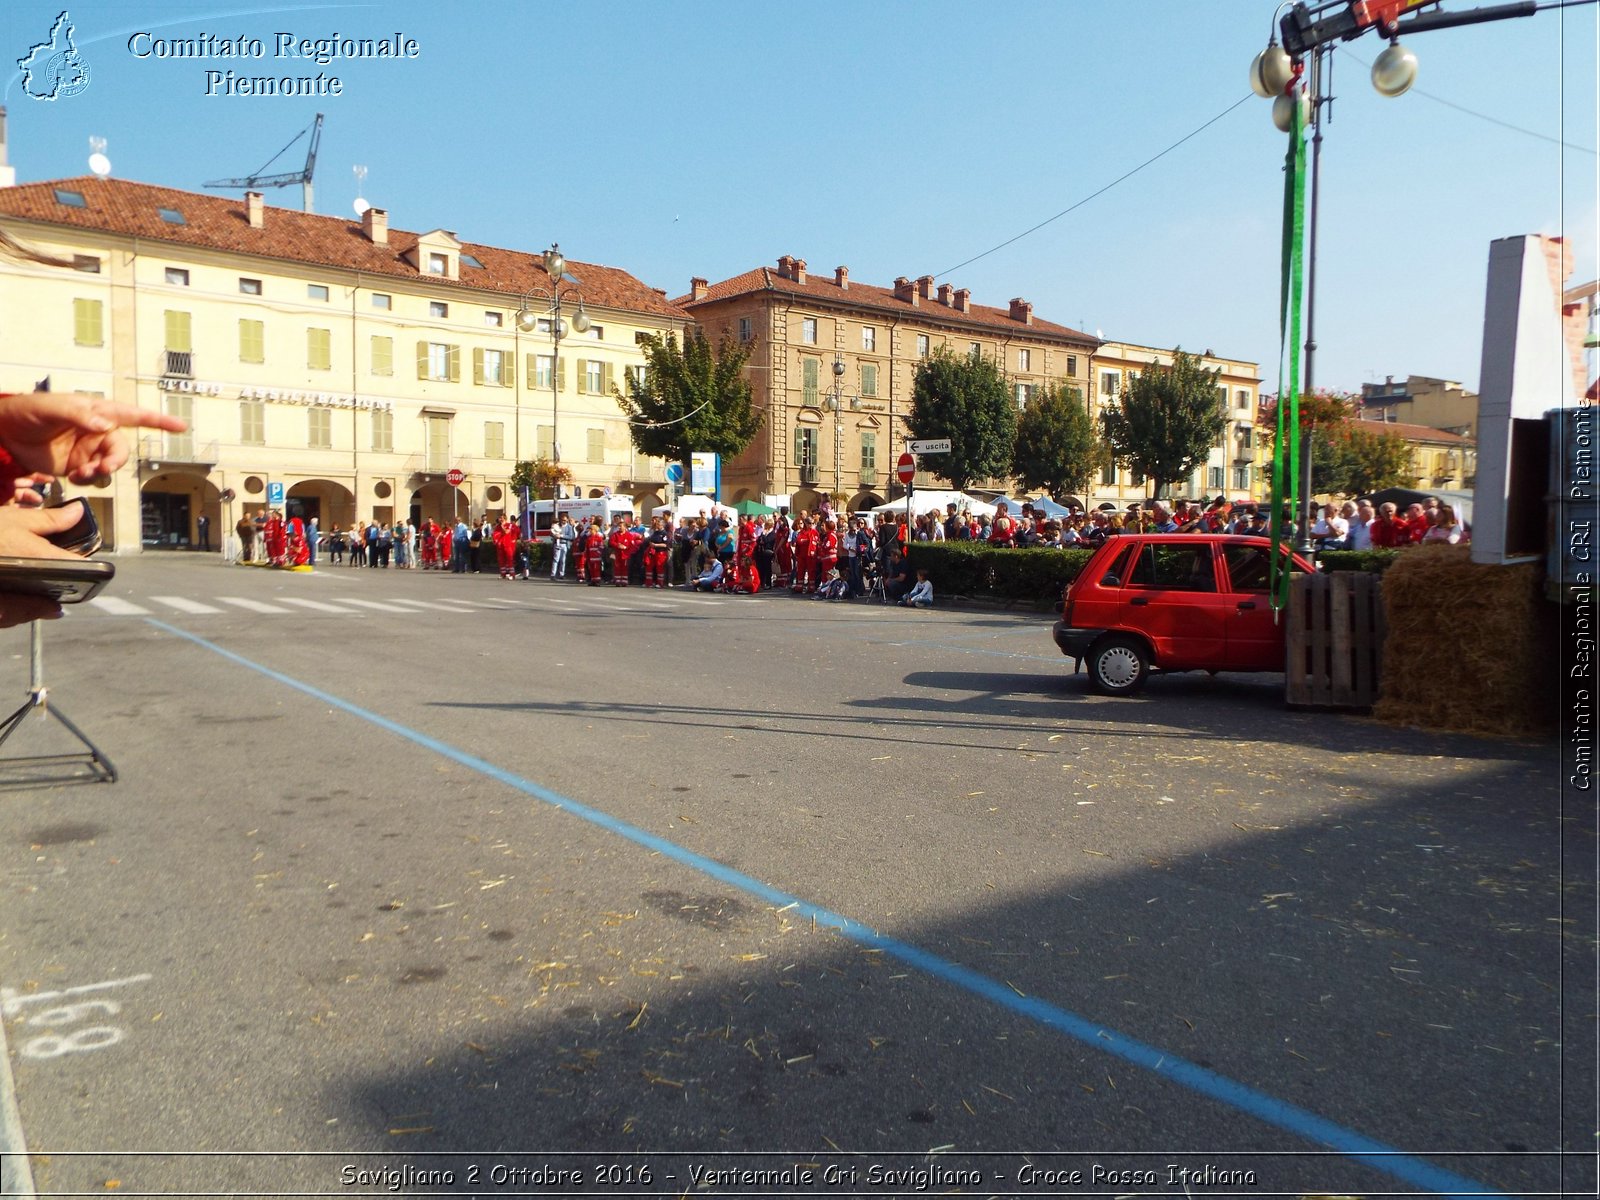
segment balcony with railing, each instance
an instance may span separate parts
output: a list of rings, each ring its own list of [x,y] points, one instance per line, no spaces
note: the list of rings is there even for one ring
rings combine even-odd
[[[201,466],[211,469],[218,461],[218,444],[215,440],[197,444],[191,433],[169,433],[141,438],[139,442],[139,460],[148,470],[160,470],[164,465]]]

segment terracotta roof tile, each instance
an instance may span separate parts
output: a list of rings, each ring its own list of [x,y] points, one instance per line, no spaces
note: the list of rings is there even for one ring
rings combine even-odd
[[[993,331],[1037,334],[1047,338],[1074,339],[1093,347],[1101,342],[1091,335],[1035,317],[1031,325],[1012,318],[1008,310],[973,303],[967,312],[940,303],[936,297],[920,298],[917,305],[896,297],[892,288],[883,288],[850,278],[847,289],[841,289],[832,274],[808,274],[804,284],[779,274],[773,268],[761,267],[708,286],[706,295],[697,301],[691,294],[678,297],[671,303],[691,312],[704,305],[762,291],[804,297],[836,305],[867,307],[911,318],[920,317],[931,322],[967,324]]]
[[[1418,442],[1425,441],[1456,444],[1460,443],[1473,444],[1473,439],[1451,431],[1413,424],[1382,421],[1365,421],[1357,420],[1348,423],[1365,431],[1397,435],[1408,441]]]
[[[128,181],[87,176],[0,188],[0,216],[135,237],[145,241],[200,248],[415,281],[423,278],[433,285],[471,287],[514,297],[550,284],[540,256],[463,241],[461,251],[482,261],[483,270],[461,265],[459,281],[422,274],[402,257],[416,246],[419,234],[390,227],[387,245],[375,245],[365,236],[360,221],[312,214],[267,205],[262,229],[249,226],[244,199],[201,194]],[[689,315],[624,270],[568,259],[568,273],[580,281],[582,298],[591,306],[688,321]],[[86,202],[82,208],[57,202],[56,189],[80,193]],[[167,223],[158,212],[162,207],[183,213],[184,224]]]

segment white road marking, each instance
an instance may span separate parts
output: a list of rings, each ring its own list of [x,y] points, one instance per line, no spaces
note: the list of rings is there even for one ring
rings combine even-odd
[[[283,602],[315,611],[344,615],[364,615],[339,605],[311,599],[285,597]]]
[[[197,614],[217,614],[223,610],[201,602],[184,597],[174,596],[153,596],[149,599],[162,603],[186,613]]]
[[[421,608],[457,613],[469,612],[473,610],[458,601],[444,602],[410,599],[402,600],[393,597],[395,603],[417,606]]]
[[[283,614],[291,611],[279,606],[246,598],[222,596],[216,598],[225,603],[231,604],[249,611],[264,614]]]
[[[150,615],[151,610],[118,597],[106,596],[99,596],[91,599],[87,602],[95,606],[102,611],[111,615]]]
[[[413,609],[397,604],[380,601],[346,597],[341,599],[345,603],[375,610],[393,613],[402,613],[410,615],[416,615]]]

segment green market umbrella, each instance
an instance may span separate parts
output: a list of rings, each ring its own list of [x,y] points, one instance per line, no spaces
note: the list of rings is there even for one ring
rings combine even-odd
[[[775,509],[753,500],[746,499],[738,502],[733,506],[736,512],[742,516],[749,516],[770,515],[775,513]]]

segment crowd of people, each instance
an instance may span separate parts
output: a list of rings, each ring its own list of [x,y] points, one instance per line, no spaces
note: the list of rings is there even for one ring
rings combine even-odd
[[[909,525],[903,513],[834,514],[829,508],[740,517],[614,517],[609,524],[587,518],[576,524],[564,514],[548,536],[549,577],[597,586],[680,587],[706,592],[757,594],[777,590],[828,600],[873,597],[914,607],[932,607],[932,583],[925,570],[912,570],[906,557],[910,543],[979,542],[998,547],[1095,548],[1111,537],[1138,532],[1194,532],[1271,536],[1269,506],[1217,499],[1207,504],[1157,501],[1050,516],[1024,501],[1013,517],[1010,502],[1001,501],[991,517],[956,508],[914,515]],[[319,551],[332,563],[355,567],[436,570],[465,575],[497,571],[503,580],[531,579],[535,553],[515,518],[356,524],[319,534],[316,522],[265,510],[239,519],[244,560],[289,567],[315,564]],[[1309,539],[1317,550],[1355,550],[1468,540],[1469,533],[1450,505],[1431,498],[1400,513],[1395,504],[1349,501],[1308,509]],[[1279,537],[1294,541],[1300,531],[1286,512]]]

